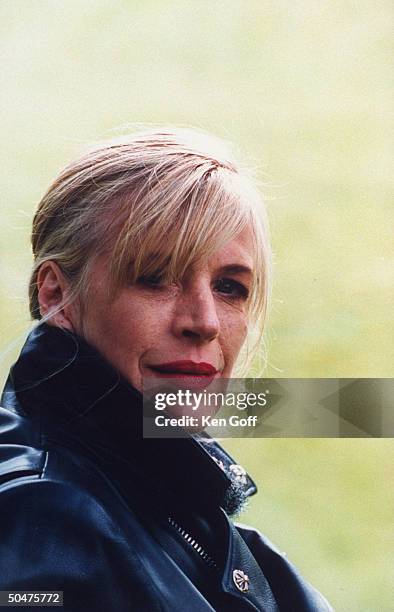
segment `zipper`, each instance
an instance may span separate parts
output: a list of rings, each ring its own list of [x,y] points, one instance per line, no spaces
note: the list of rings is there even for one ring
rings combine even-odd
[[[168,522],[182,537],[200,556],[208,565],[218,571],[220,570],[217,564],[212,558],[197,541],[180,526],[172,517],[168,517]]]

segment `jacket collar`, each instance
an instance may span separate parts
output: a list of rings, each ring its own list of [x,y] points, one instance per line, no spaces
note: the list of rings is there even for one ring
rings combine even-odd
[[[118,475],[124,471],[125,478],[130,479],[130,469],[135,470],[149,482],[154,482],[189,500],[193,504],[207,503],[221,506],[232,484],[230,465],[235,464],[232,458],[215,442],[207,444],[204,440],[193,437],[170,439],[142,439],[142,394],[134,388],[91,346],[81,338],[65,330],[46,324],[40,324],[29,335],[18,360],[12,368],[2,398],[2,405],[18,412],[39,425],[43,445],[51,443],[70,444],[93,453],[102,460],[107,457]],[[243,487],[246,495],[252,495],[258,490],[249,476],[245,475]]]

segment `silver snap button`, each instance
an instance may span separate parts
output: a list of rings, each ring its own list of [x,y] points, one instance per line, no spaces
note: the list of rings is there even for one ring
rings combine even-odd
[[[248,591],[249,589],[249,582],[250,582],[249,578],[242,570],[236,569],[233,572],[233,579],[234,583],[238,590],[244,593]]]

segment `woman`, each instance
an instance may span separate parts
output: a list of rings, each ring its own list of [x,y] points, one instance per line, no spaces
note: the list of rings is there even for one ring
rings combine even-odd
[[[0,590],[63,591],[63,608],[69,611],[137,611],[280,610],[303,611],[330,610],[329,605],[261,534],[249,528],[235,526],[229,519],[257,489],[251,479],[220,446],[197,435],[174,439],[142,439],[142,388],[144,378],[164,374],[203,378],[208,370],[215,378],[230,377],[251,329],[263,323],[267,306],[270,267],[267,230],[256,189],[218,142],[194,130],[152,130],[99,145],[68,166],[51,185],[34,216],[32,238],[34,265],[30,285],[30,313],[39,323],[29,337],[10,375],[2,398],[0,448],[2,483],[0,490]]]

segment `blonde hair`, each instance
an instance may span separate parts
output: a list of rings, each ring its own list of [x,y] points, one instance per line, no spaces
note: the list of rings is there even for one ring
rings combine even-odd
[[[34,263],[29,286],[30,311],[33,319],[41,319],[38,297],[37,278],[38,270],[44,262],[51,260],[57,263],[69,281],[70,289],[67,302],[78,298],[83,302],[89,288],[89,271],[97,256],[105,251],[111,252],[110,265],[113,291],[126,283],[135,283],[140,276],[160,275],[164,282],[180,279],[189,266],[214,252],[237,235],[248,225],[252,228],[254,244],[254,277],[250,299],[251,321],[263,325],[269,300],[271,259],[266,214],[257,188],[246,170],[242,170],[221,141],[203,132],[192,129],[169,128],[145,130],[101,143],[67,166],[58,176],[42,199],[33,220],[32,243]]]

